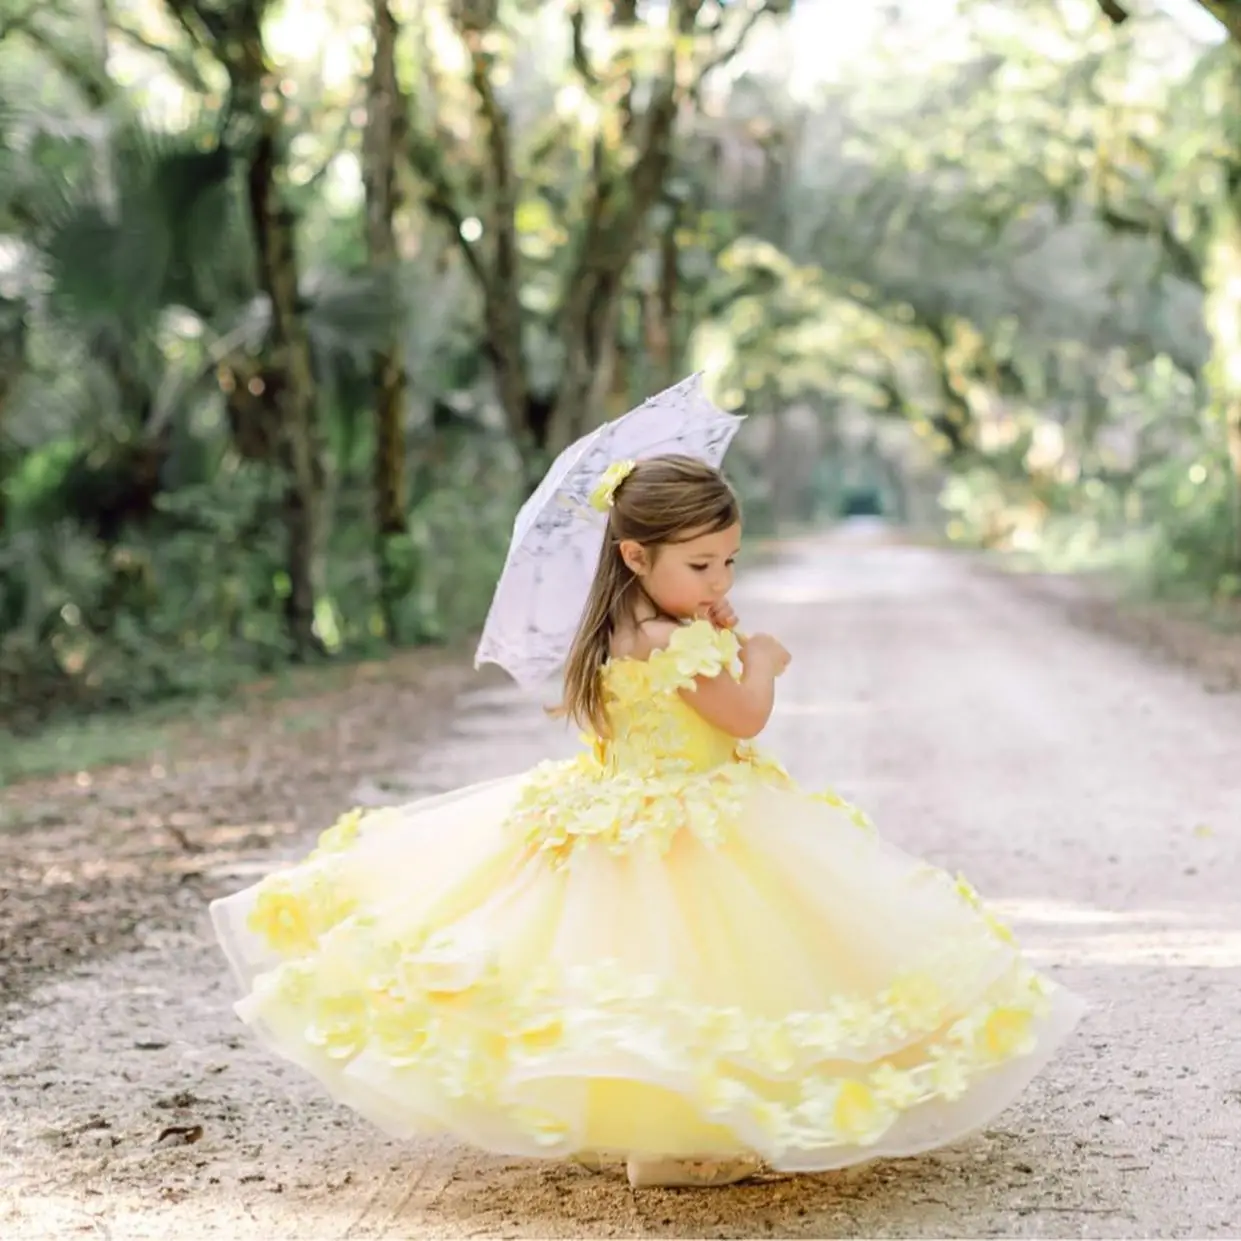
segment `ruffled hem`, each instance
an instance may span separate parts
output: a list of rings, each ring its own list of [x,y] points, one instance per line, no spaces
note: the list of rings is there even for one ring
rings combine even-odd
[[[1007,953],[1002,966],[961,1009],[928,1032],[933,995],[959,991],[926,976],[906,994],[769,1020],[676,998],[659,979],[627,976],[615,963],[545,973],[517,994],[480,953],[472,957],[430,940],[414,952],[377,948],[363,919],[334,931],[314,959],[292,961],[262,976],[236,1009],[270,1047],[314,1075],[338,1098],[396,1137],[446,1131],[496,1154],[558,1158],[585,1152],[675,1155],[757,1153],[775,1169],[819,1170],[938,1145],[988,1122],[1035,1075],[1076,1022],[1083,1006],[1075,998]]]

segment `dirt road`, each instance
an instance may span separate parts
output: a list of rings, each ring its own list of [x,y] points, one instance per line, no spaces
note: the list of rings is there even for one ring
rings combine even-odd
[[[1003,582],[941,552],[839,537],[752,572],[737,599],[747,627],[768,627],[786,637],[796,659],[767,740],[808,783],[830,783],[871,809],[884,833],[935,862],[965,871],[1014,923],[1035,959],[1090,1000],[1091,1016],[1049,1073],[986,1134],[940,1154],[815,1178],[777,1178],[714,1192],[629,1191],[622,1181],[572,1168],[490,1159],[439,1142],[406,1147],[386,1140],[259,1051],[229,1011],[231,995],[200,906],[182,929],[151,931],[140,949],[97,963],[31,993],[0,1039],[0,1235],[6,1238],[355,1239],[490,1237],[1241,1236],[1241,696],[1209,693],[1188,675],[1074,627]],[[444,735],[410,752],[394,783],[403,797],[517,769],[571,742],[531,704],[490,678],[462,698]],[[205,895],[237,886],[272,864],[271,854],[215,870]],[[367,782],[358,796],[378,801],[380,785]]]

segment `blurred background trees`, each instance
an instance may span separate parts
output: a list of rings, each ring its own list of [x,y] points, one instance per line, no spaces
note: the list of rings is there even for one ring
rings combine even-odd
[[[1241,32],[1228,4],[1172,0],[963,0],[847,7],[797,0],[134,0],[0,0],[0,718],[21,728],[61,705],[92,707],[217,689],[289,662],[447,638],[481,621],[519,501],[560,446],[691,370],[705,367],[718,402],[751,415],[730,461],[757,532],[869,511],[967,544],[1028,553],[1056,565],[1120,568],[1150,589],[1215,599],[1241,595]]]

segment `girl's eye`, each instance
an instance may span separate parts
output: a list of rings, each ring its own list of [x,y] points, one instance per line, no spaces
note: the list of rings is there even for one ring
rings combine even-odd
[[[710,566],[706,564],[693,564],[689,566],[692,570],[699,572],[705,572]]]

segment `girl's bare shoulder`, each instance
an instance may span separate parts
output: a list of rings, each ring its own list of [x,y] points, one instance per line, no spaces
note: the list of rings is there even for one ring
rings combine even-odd
[[[666,648],[673,634],[681,627],[675,622],[664,618],[656,617],[618,631],[613,635],[610,651],[613,658],[645,661],[653,652]]]

